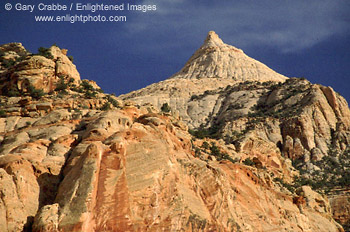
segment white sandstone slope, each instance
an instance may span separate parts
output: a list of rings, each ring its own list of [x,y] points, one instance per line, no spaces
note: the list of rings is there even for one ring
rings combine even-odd
[[[192,56],[180,71],[172,76],[172,78],[184,78],[188,79],[209,78],[220,78],[231,79],[237,81],[274,81],[283,81],[287,79],[285,76],[277,73],[260,62],[246,55],[242,50],[230,45],[225,44],[214,31],[210,31],[204,43]]]
[[[168,103],[174,112],[178,112],[182,119],[195,128],[199,123],[191,124],[197,116],[189,114],[189,103],[193,95],[200,95],[210,91],[236,84],[240,82],[251,81],[268,82],[266,81],[283,82],[289,78],[277,73],[263,64],[244,54],[243,51],[232,46],[224,43],[215,32],[210,31],[202,46],[198,49],[181,70],[168,79],[148,86],[142,89],[131,92],[120,97],[125,100],[130,100],[140,105],[147,104],[151,104],[160,109],[164,103]],[[213,98],[201,103],[200,108],[204,111],[202,115],[208,115],[216,104],[216,100]]]

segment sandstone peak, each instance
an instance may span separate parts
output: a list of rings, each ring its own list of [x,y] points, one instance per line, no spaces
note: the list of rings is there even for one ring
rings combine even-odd
[[[210,46],[221,46],[225,45],[224,43],[215,32],[216,31],[209,31],[208,35],[207,36],[203,45],[204,47],[205,45],[209,47]]]
[[[236,83],[229,78],[169,79],[130,94],[128,98],[139,102],[154,102],[154,106],[170,106],[160,112],[150,104],[136,105],[102,93],[94,82],[80,79],[76,70],[66,53],[56,46],[39,49],[39,55],[26,55],[13,49],[23,50],[20,44],[15,44],[5,51],[0,47],[0,89],[16,88],[21,94],[8,93],[0,97],[0,216],[0,231],[58,231],[62,232],[89,231],[249,231],[306,231],[337,232],[344,231],[340,225],[331,218],[331,214],[345,225],[349,222],[349,196],[335,196],[331,198],[332,212],[327,198],[302,184],[309,183],[312,187],[323,186],[329,188],[331,182],[336,191],[349,186],[350,114],[347,102],[331,88],[312,84],[305,79],[289,78],[284,83],[251,81]],[[246,59],[244,53],[229,45],[224,44],[215,33],[210,32],[206,41],[197,54],[211,65],[227,65],[222,69],[229,68],[231,60]],[[54,90],[44,96],[36,94],[38,88],[45,90],[49,85]],[[202,59],[194,56],[193,69]],[[187,116],[188,125],[183,123],[180,116]],[[32,80],[33,89],[25,85]],[[194,125],[193,130],[187,130],[190,124]],[[250,70],[241,64],[242,70]],[[26,87],[30,94],[21,90]]]
[[[288,79],[284,76],[277,73],[263,64],[246,55],[242,50],[230,45],[224,43],[214,31],[210,31],[207,36],[202,46],[195,52],[182,69],[171,77],[172,78],[198,79],[203,78],[218,78],[231,79],[237,81],[276,81],[280,82]]]

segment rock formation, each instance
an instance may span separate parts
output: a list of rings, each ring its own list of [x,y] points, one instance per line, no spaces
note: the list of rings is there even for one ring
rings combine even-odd
[[[346,100],[329,87],[318,85],[313,85],[305,79],[292,78],[288,79],[276,73],[262,64],[245,55],[242,51],[224,43],[214,32],[209,32],[208,36],[200,49],[196,51],[182,70],[167,80],[121,96],[124,100],[131,100],[140,105],[150,103],[159,108],[165,103],[168,103],[174,112],[178,112],[184,121],[193,129],[203,128],[218,132],[228,142],[238,141],[237,134],[250,132],[254,132],[252,137],[259,137],[266,141],[282,145],[281,149],[284,155],[292,160],[305,158],[309,161],[318,161],[329,152],[331,146],[343,152],[347,150],[350,145],[350,112]],[[237,76],[235,70],[241,70],[241,75]],[[216,70],[223,75],[217,75]]]
[[[313,203],[300,205],[292,203],[294,196],[271,177],[287,171],[283,166],[293,169],[281,157],[276,156],[273,163],[264,163],[266,170],[227,161],[218,162],[214,156],[204,149],[198,159],[194,155],[194,146],[203,146],[202,142],[198,140],[192,145],[190,136],[182,122],[170,115],[149,113],[147,109],[127,106],[122,109],[106,111],[83,109],[70,112],[66,109],[54,109],[45,116],[35,118],[12,116],[3,119],[6,131],[2,132],[1,171],[2,215],[7,215],[2,219],[3,231],[19,231],[24,227],[32,225],[33,231],[117,231],[192,230],[262,231],[290,229],[296,231],[338,231],[339,227],[330,217],[329,203],[320,196],[313,200],[301,190],[300,196]],[[239,154],[219,143],[217,147],[234,159],[247,154]],[[30,125],[22,122],[29,119],[33,121]],[[309,189],[308,194],[316,194]]]
[[[122,97],[126,100],[103,93],[94,81],[81,80],[74,66],[66,56],[66,51],[53,46],[43,54],[31,56],[20,44],[2,45],[0,82],[3,88],[16,88],[14,92],[1,92],[0,105],[0,231],[255,231],[345,231],[331,216],[343,223],[348,222],[334,197],[329,202],[326,196],[313,191],[311,187],[295,180],[323,168],[318,162],[329,156],[328,145],[339,154],[335,157],[341,162],[346,155],[349,143],[349,111],[346,101],[330,88],[311,84],[307,81],[293,78],[287,79],[247,56],[241,51],[222,42],[215,33],[210,32],[204,44],[189,61],[183,70],[169,79]],[[292,165],[292,161],[301,160],[300,170],[306,169],[302,175]],[[31,66],[32,58],[42,61],[39,66]],[[45,90],[40,95],[35,90],[40,87]],[[247,70],[244,62],[250,63]],[[221,66],[221,59],[227,65]],[[223,67],[221,71],[215,65]],[[14,63],[7,62],[14,58]]]
[[[0,73],[0,93],[4,94],[17,95],[22,92],[26,92],[30,91],[30,87],[41,90],[46,93],[53,91],[61,79],[77,84],[80,84],[80,76],[75,66],[70,59],[66,56],[67,50],[62,50],[55,46],[51,46],[49,49],[41,48],[38,54],[31,54],[27,51],[24,48],[21,43],[10,43],[12,44],[7,44],[0,47],[0,52],[2,55],[0,61],[1,66]]]
[[[223,138],[227,144],[233,144],[237,151],[256,154],[261,159],[265,159],[261,153],[261,144],[267,144],[275,150],[279,150],[280,154],[292,161],[295,167],[302,172],[301,183],[307,183],[320,190],[329,191],[335,188],[349,186],[350,168],[350,114],[348,102],[331,88],[316,84],[312,84],[303,78],[286,78],[247,56],[240,50],[228,45],[224,44],[214,32],[209,32],[208,36],[201,48],[196,51],[182,70],[169,79],[121,96],[124,100],[130,100],[142,105],[150,103],[159,109],[165,102],[184,120],[197,137]]]
[[[266,82],[270,81],[277,82],[283,82],[288,78],[277,73],[269,68],[265,65],[245,55],[243,51],[232,46],[225,44],[214,31],[210,31],[203,44],[194,54],[180,71],[167,80],[153,84],[142,89],[120,96],[123,99],[129,99],[140,104],[150,103],[156,107],[160,108],[164,103],[168,103],[174,111],[178,111],[184,121],[191,127],[198,127],[197,116],[191,115],[191,107],[188,103],[191,97],[222,88],[232,84],[244,81],[255,81]],[[215,104],[215,99],[210,99],[198,106],[200,113],[199,117],[210,113]],[[204,123],[201,119],[199,123]]]
[[[210,31],[202,46],[197,50],[180,71],[172,76],[172,78],[198,79],[205,78],[216,78],[231,79],[237,81],[243,81],[252,80],[259,81],[283,81],[288,79],[282,75],[277,73],[258,61],[255,60],[244,54],[242,50],[229,45],[225,44],[214,31]]]
[[[349,205],[350,199],[350,195],[349,190],[347,191],[342,191],[339,193],[330,194],[329,199],[332,210],[333,216],[334,219],[344,226],[345,231],[349,231],[350,229],[350,203]]]

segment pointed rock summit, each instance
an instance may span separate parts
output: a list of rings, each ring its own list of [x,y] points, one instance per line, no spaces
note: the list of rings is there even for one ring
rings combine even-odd
[[[207,36],[207,38],[206,38],[202,47],[217,47],[226,45],[224,43],[214,31],[210,31]]]
[[[198,79],[203,78],[218,78],[231,79],[237,81],[283,81],[287,79],[287,77],[277,73],[260,62],[246,55],[242,50],[230,45],[225,44],[214,31],[210,31],[207,36],[202,46],[195,52],[182,69],[171,77],[172,78]]]
[[[164,103],[168,103],[174,112],[176,111],[191,128],[196,128],[203,124],[207,123],[206,119],[217,109],[216,107],[220,95],[219,92],[229,86],[248,81],[266,82],[270,81],[275,82],[284,82],[289,78],[277,73],[263,64],[247,56],[242,50],[230,45],[225,44],[214,31],[210,31],[207,36],[202,46],[195,52],[182,69],[171,77],[163,81],[153,84],[141,89],[119,96],[125,100],[130,100],[140,105],[150,104],[160,109]],[[195,101],[199,95],[205,101]],[[208,93],[218,93],[213,96]]]

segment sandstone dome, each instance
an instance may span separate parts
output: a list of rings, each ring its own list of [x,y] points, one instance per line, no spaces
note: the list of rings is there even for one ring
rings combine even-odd
[[[274,71],[262,63],[246,55],[242,50],[230,45],[224,43],[214,31],[210,31],[207,36],[203,44],[192,56],[181,70],[172,76],[172,78],[184,78],[188,79],[211,78],[219,78],[230,79],[238,81],[245,81],[249,80],[258,81],[283,81],[287,79],[286,77]]]

